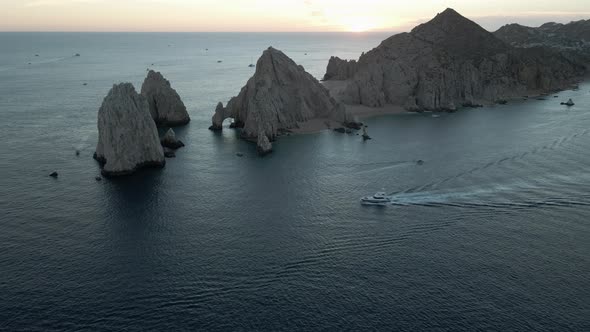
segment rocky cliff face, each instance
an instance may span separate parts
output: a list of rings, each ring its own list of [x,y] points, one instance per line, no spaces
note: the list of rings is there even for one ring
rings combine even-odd
[[[177,92],[171,86],[170,82],[163,77],[161,73],[150,70],[142,86],[141,93],[147,100],[149,104],[149,109],[153,119],[158,126],[176,126],[185,125],[191,121],[186,108]]]
[[[241,90],[238,96],[231,99],[224,108],[220,102],[212,119],[211,130],[221,130],[223,121],[228,118],[233,118],[236,126],[242,128],[241,136],[250,139],[255,139],[261,134],[270,140],[274,140],[281,131],[297,127],[298,123],[317,118],[324,118],[345,121],[345,112],[344,107],[331,97],[327,89],[322,85],[311,75],[282,52],[271,47],[264,51],[257,63],[255,74]]]
[[[324,80],[344,80],[352,76],[356,73],[357,69],[357,61],[353,60],[344,60],[337,57],[332,56],[329,61],[326,73],[324,76]]]
[[[148,104],[145,98],[137,93],[132,84],[128,83],[121,83],[113,87],[105,98],[98,112],[98,126],[99,138],[94,158],[104,166],[102,171],[105,176],[116,176],[129,174],[143,167],[163,167],[165,163],[163,150],[160,143],[156,126],[150,115]]]
[[[526,50],[513,48],[479,26],[451,9],[447,9],[432,20],[415,28],[409,33],[398,34],[385,40],[376,48],[361,56],[355,70],[345,77],[337,76],[348,80],[348,84],[339,98],[346,103],[378,107],[387,104],[402,105],[411,110],[450,110],[462,105],[473,105],[523,95],[530,91],[552,90],[564,87],[573,78],[583,73],[585,68],[560,54],[547,49]],[[329,73],[349,72],[352,65],[332,58]]]

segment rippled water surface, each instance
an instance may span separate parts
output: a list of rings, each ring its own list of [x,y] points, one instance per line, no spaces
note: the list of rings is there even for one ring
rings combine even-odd
[[[0,34],[0,253],[0,330],[251,330],[590,330],[590,84],[582,83],[579,90],[561,92],[545,100],[532,100],[432,117],[429,113],[379,117],[368,120],[372,142],[330,132],[281,138],[269,158],[257,158],[254,145],[240,140],[232,130],[217,134],[207,130],[216,103],[236,95],[254,69],[248,68],[269,45],[279,48],[320,79],[331,55],[352,58],[377,45],[385,35],[321,34],[11,34]],[[91,158],[97,140],[96,121],[97,109],[113,82],[130,81],[139,89],[147,67],[162,71],[186,102],[193,122],[176,133],[188,145],[161,171],[145,171],[123,180],[94,182],[100,168]],[[383,189],[392,194],[395,204],[387,207],[361,207],[358,198]],[[572,97],[577,105],[568,109],[558,103]],[[56,169],[61,174],[57,181],[46,176]]]

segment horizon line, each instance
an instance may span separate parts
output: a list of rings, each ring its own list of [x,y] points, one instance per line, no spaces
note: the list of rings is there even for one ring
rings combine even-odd
[[[374,30],[357,32],[351,31],[335,31],[331,30],[323,31],[154,31],[139,31],[131,30],[109,31],[87,30],[89,31],[81,30],[74,30],[70,31],[66,30],[0,30],[0,33],[331,33],[354,34],[381,33],[401,33],[404,31],[388,30]]]

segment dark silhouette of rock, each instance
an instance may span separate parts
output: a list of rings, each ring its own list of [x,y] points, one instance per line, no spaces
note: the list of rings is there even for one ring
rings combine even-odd
[[[55,178],[57,178],[59,176],[58,172],[55,171],[53,172],[48,176]]]

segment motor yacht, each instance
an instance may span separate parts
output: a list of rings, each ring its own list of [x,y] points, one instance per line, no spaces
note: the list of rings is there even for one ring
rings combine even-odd
[[[362,197],[360,200],[362,205],[386,205],[391,203],[391,198],[384,192],[379,192],[371,196]]]

